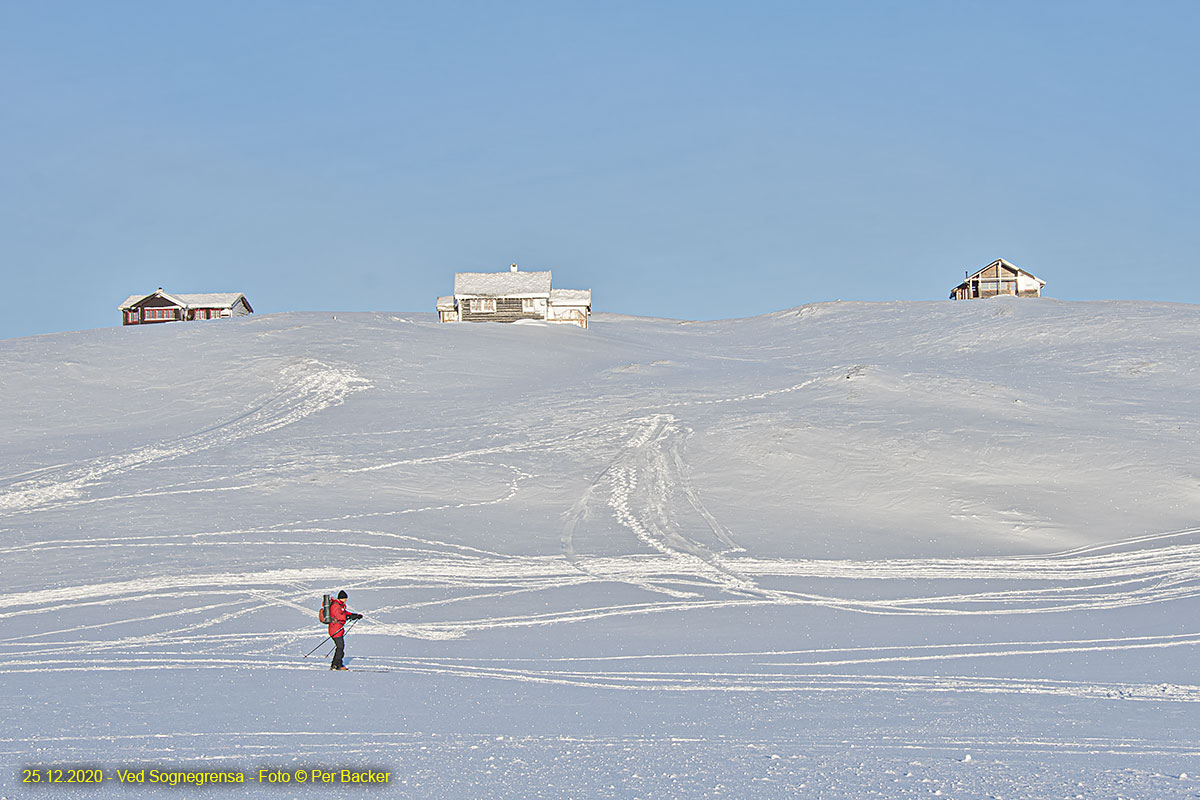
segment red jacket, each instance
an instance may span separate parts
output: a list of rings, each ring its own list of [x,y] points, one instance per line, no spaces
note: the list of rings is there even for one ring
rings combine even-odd
[[[331,603],[329,615],[330,621],[328,625],[328,632],[330,637],[336,638],[344,635],[345,622],[348,620],[349,614],[346,608],[346,601],[342,599],[333,599]]]

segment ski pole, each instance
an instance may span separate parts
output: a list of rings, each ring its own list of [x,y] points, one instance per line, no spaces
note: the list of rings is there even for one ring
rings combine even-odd
[[[324,645],[325,641],[333,638],[332,635],[327,635],[319,644],[302,657],[306,658]],[[358,620],[353,620],[348,628],[343,623],[343,636],[351,630],[356,624]]]
[[[302,657],[306,658],[318,649],[324,645],[325,641],[332,638],[331,636],[327,636],[314,648]]]

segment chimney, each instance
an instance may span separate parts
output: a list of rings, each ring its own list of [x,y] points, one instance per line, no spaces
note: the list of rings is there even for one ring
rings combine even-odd
[[[518,266],[516,263],[512,263],[511,265],[510,263],[510,272],[514,273],[518,272]]]

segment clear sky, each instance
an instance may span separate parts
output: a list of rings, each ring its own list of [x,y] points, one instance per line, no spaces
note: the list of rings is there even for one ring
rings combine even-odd
[[[479,2],[88,2],[0,3],[0,261],[4,302],[0,338],[120,324],[116,305],[133,293],[243,291],[259,313],[301,309],[429,311],[459,270],[551,269],[560,288],[592,288],[595,311],[700,319],[751,315],[821,300],[944,299],[965,273],[1001,256],[1047,280],[1046,294],[1063,299],[1140,298],[1200,303],[1194,265],[1200,242],[1200,65],[1200,2]]]

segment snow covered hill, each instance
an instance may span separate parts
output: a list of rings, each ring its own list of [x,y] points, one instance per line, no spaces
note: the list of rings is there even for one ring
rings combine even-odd
[[[82,796],[157,794],[170,788],[120,786],[116,768],[228,769],[381,768],[393,774],[382,795],[410,797],[992,797],[1200,797],[1200,745],[1200,599],[1200,307],[1130,302],[1084,303],[1005,299],[959,303],[819,304],[748,319],[702,323],[597,315],[590,330],[541,324],[441,325],[425,314],[290,313],[218,322],[107,329],[0,342],[0,552],[8,616],[1,636],[4,797],[54,791],[21,783],[24,768],[102,766],[111,777]],[[365,619],[347,636],[348,673],[329,673],[315,616],[322,594],[344,588]],[[212,795],[277,795],[278,786],[212,787]],[[323,795],[328,787],[292,785],[294,796]]]

